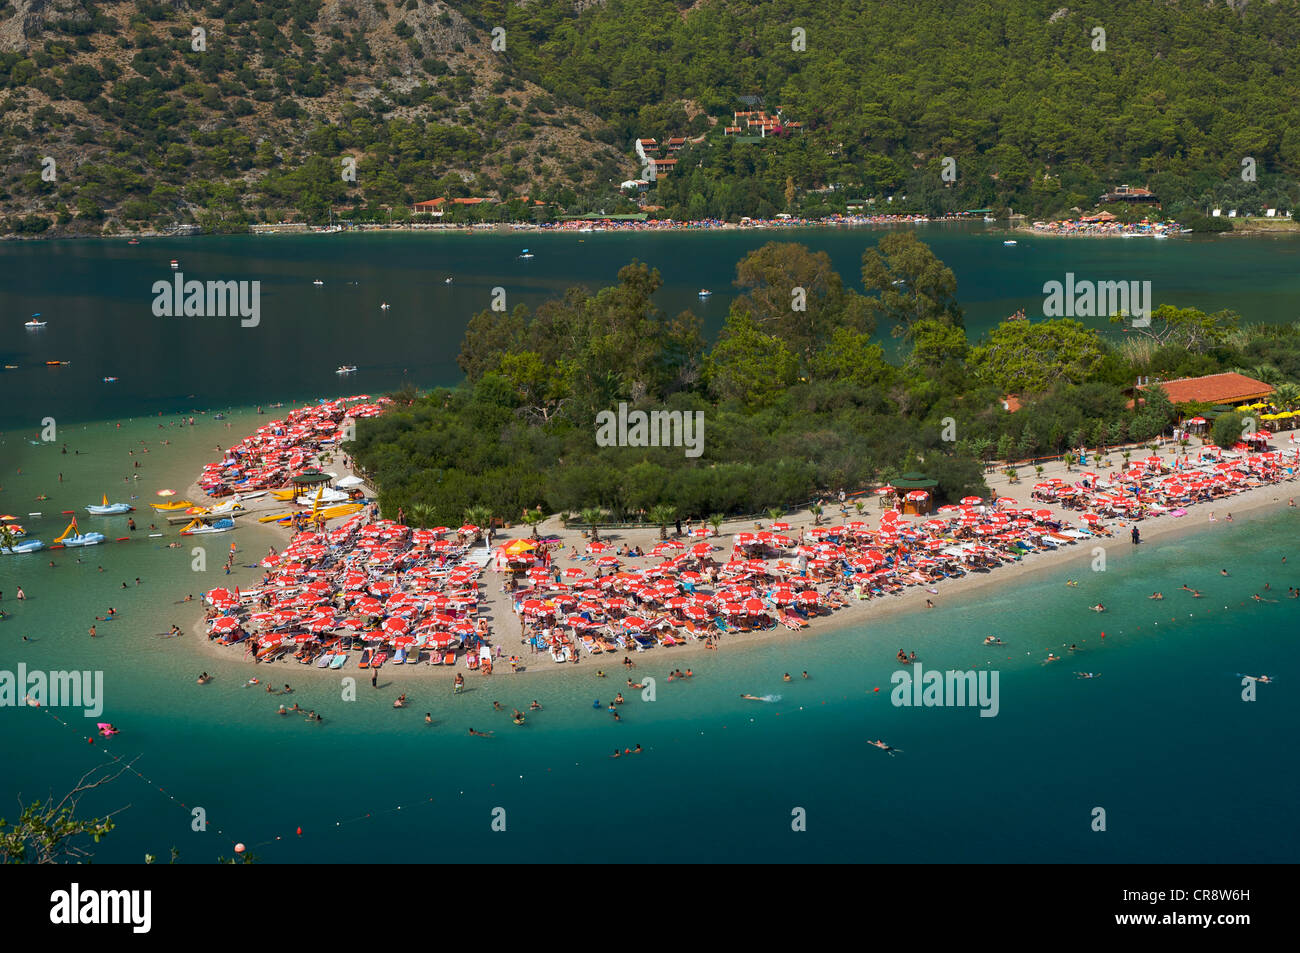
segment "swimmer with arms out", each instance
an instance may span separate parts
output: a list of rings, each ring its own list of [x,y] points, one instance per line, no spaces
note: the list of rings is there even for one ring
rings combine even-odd
[[[884,751],[892,756],[896,753],[901,753],[902,749],[898,749],[888,744],[882,740],[878,739],[877,740],[869,741],[868,743]]]

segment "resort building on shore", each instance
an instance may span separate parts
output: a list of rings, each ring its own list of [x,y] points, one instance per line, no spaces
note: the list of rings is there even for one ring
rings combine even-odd
[[[1155,193],[1145,188],[1134,187],[1124,184],[1111,191],[1101,195],[1101,202],[1149,203],[1158,204],[1159,200]]]
[[[1273,386],[1237,373],[1220,373],[1205,376],[1164,381],[1149,381],[1138,384],[1134,390],[1140,392],[1158,385],[1163,388],[1173,404],[1197,403],[1237,407],[1271,397],[1274,392]]]

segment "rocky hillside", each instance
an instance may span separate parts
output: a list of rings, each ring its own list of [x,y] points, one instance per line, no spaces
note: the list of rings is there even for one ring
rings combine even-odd
[[[573,206],[635,170],[606,125],[589,112],[559,103],[538,85],[521,77],[481,7],[474,21],[438,0],[235,0],[95,3],[90,0],[0,0],[0,232],[14,235],[107,233],[196,223],[210,229],[244,229],[249,222],[341,218],[380,220],[426,198],[484,196],[503,201],[524,196]]]

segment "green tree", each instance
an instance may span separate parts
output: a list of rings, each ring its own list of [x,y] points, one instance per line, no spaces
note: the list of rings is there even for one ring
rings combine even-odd
[[[659,526],[661,540],[667,538],[667,525],[675,520],[678,512],[676,507],[668,504],[659,504],[650,509],[649,516],[650,522]]]
[[[957,283],[954,273],[912,232],[900,231],[886,234],[878,242],[876,247],[864,253],[862,264],[863,285],[875,312],[892,326],[894,334],[910,337],[913,326],[920,321],[928,319],[955,326],[962,326],[963,316],[956,300]]]
[[[761,330],[748,312],[733,309],[725,324],[717,344],[705,362],[705,378],[711,391],[719,400],[735,402],[751,411],[771,405],[796,380],[798,367],[796,357],[780,339]]]
[[[1026,393],[1040,392],[1059,382],[1082,383],[1101,367],[1103,348],[1097,332],[1086,328],[1082,323],[1069,319],[1053,319],[1040,322],[1018,321],[1003,322],[989,333],[987,343],[972,349],[970,364],[980,376],[1005,392]]]

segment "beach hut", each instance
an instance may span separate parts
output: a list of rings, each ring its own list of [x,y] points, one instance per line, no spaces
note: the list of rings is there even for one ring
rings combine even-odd
[[[892,488],[900,495],[902,512],[908,514],[927,515],[930,511],[933,500],[933,493],[939,482],[928,478],[924,474],[917,472],[910,472],[891,482]],[[918,491],[924,491],[924,496],[918,495]]]

